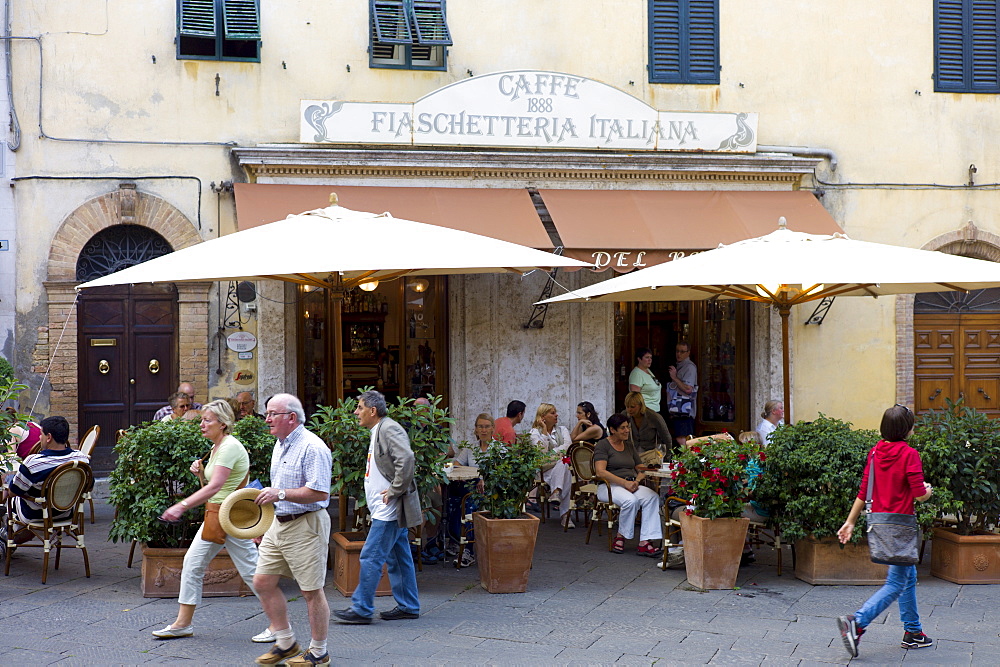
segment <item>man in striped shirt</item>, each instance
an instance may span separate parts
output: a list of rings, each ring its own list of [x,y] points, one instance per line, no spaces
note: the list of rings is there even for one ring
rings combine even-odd
[[[68,442],[70,428],[66,418],[59,416],[52,416],[41,421],[42,434],[40,439],[42,450],[38,453],[27,457],[20,466],[16,475],[12,478],[8,489],[4,491],[4,498],[17,495],[18,499],[14,505],[17,515],[23,520],[40,520],[42,516],[41,506],[32,500],[40,495],[43,483],[55,468],[64,463],[74,461],[89,463],[89,457],[69,447]],[[52,518],[61,519],[71,515],[72,509]],[[24,537],[30,538],[30,533]]]

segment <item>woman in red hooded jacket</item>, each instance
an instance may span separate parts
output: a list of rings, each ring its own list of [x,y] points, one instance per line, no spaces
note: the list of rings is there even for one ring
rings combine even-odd
[[[925,501],[932,495],[932,487],[924,481],[921,461],[918,453],[904,441],[913,431],[914,417],[912,411],[906,406],[897,405],[885,411],[880,428],[882,438],[868,454],[860,489],[847,519],[838,532],[840,543],[847,543],[853,533],[856,521],[864,507],[870,467],[874,460],[875,475],[872,497],[872,512],[914,514],[914,501]],[[898,601],[901,620],[905,628],[901,648],[911,649],[932,646],[932,640],[923,633],[917,608],[915,587],[917,578],[915,565],[889,565],[886,583],[853,614],[839,617],[837,621],[845,647],[852,657],[858,657],[857,644],[866,627],[894,601]]]

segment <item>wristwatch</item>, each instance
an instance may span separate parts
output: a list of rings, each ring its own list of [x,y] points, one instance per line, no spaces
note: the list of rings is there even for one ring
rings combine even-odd
[[[280,501],[284,501],[286,496],[285,490],[283,489],[282,489],[278,491],[277,498]]]

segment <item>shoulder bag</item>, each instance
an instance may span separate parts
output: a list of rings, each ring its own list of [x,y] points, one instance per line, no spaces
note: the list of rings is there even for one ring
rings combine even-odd
[[[918,561],[920,533],[915,516],[911,514],[876,512],[871,512],[875,469],[873,455],[870,464],[865,505],[867,528],[867,538],[871,561],[875,563],[891,565],[915,565]]]

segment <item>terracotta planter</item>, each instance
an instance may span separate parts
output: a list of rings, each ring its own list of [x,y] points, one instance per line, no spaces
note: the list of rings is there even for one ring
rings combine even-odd
[[[334,567],[334,586],[345,596],[351,596],[358,585],[360,569],[360,554],[365,542],[365,532],[334,532],[331,537],[331,548]],[[376,590],[376,596],[387,596],[392,594],[386,567],[383,565],[383,573]]]
[[[186,548],[155,548],[142,545],[141,584],[144,598],[175,598],[179,595],[181,575]],[[203,592],[203,597],[232,597],[253,595],[252,591],[243,581],[227,552],[224,548],[211,562],[205,572]]]
[[[795,542],[795,577],[813,585],[879,585],[885,582],[888,566],[871,562],[867,542],[849,543],[842,548],[836,537],[827,537],[818,540],[812,537]]]
[[[931,575],[959,584],[1000,584],[1000,534],[981,534],[966,536],[959,535],[952,528],[936,527],[934,531],[931,556]]]
[[[476,554],[482,587],[491,593],[520,593],[526,590],[540,519],[526,513],[515,519],[494,519],[481,512],[474,512],[473,519],[476,541]]]
[[[695,587],[711,590],[734,589],[739,569],[740,560],[750,520],[743,518],[708,519],[692,515],[688,515],[681,513],[681,530],[683,538],[686,573],[688,581]]]

